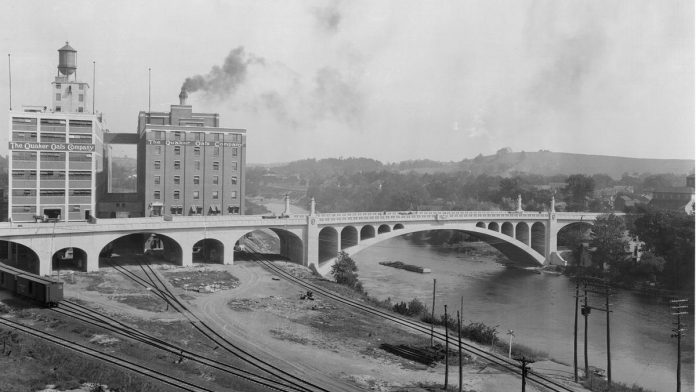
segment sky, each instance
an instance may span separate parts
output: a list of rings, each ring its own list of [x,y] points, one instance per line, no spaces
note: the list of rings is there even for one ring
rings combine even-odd
[[[78,52],[78,78],[91,84],[93,61],[96,65],[96,110],[103,113],[110,132],[135,132],[138,112],[148,108],[148,72],[151,68],[151,106],[154,111],[168,111],[185,84],[195,112],[220,112],[222,127],[247,129],[247,163],[267,163],[326,157],[369,157],[388,163],[416,159],[456,161],[508,147],[515,151],[549,151],[649,158],[694,159],[694,0],[596,0],[574,1],[542,0],[441,0],[217,1],[213,0],[121,1],[78,0],[26,1],[9,0],[1,16],[0,47],[11,56],[12,105],[50,105],[59,49],[68,41]],[[8,63],[2,65],[0,104],[9,109]],[[7,121],[0,122],[0,154],[7,154]]]

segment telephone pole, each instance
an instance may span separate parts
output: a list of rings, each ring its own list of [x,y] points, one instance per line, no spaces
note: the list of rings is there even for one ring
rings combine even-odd
[[[529,369],[529,364],[535,362],[530,360],[523,356],[521,357],[514,358],[514,359],[520,362],[520,366],[522,371],[522,387],[521,392],[525,392],[526,388],[526,379]]]
[[[434,316],[435,306],[436,284],[436,279],[433,279],[433,294],[432,301],[431,322],[431,327],[430,342],[430,346],[433,347],[434,333],[434,326],[435,320]]]
[[[605,308],[585,305],[588,315],[591,309],[593,309],[606,312],[606,333],[607,355],[607,386],[608,390],[611,390],[611,363],[610,316],[611,311],[610,306],[609,297],[611,294],[608,280],[592,278],[586,278],[586,284],[600,289],[598,291],[588,290],[585,287],[585,292],[587,292],[604,295],[605,299]],[[587,358],[586,360],[586,372],[587,370]],[[585,301],[587,301],[587,297],[585,297]],[[587,345],[584,349],[587,350]]]
[[[577,384],[578,380],[578,364],[577,351],[578,317],[579,295],[579,289],[580,281],[576,278],[575,301],[574,324],[574,380]]]
[[[681,316],[689,313],[684,310],[687,306],[688,299],[676,299],[670,301],[672,311],[672,315],[676,315],[675,329],[672,329],[671,337],[677,338],[677,370],[676,374],[677,380],[677,392],[681,392],[681,337],[686,328],[682,328]]]
[[[444,321],[446,339],[445,340],[445,376],[444,387],[443,389],[447,390],[448,385],[449,355],[449,347],[448,326],[448,322],[447,305],[444,305]]]

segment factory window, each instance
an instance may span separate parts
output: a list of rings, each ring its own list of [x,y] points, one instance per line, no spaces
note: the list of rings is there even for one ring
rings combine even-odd
[[[55,83],[56,89],[61,89],[61,85],[60,83],[56,83],[56,85]]]
[[[231,165],[231,169],[233,170],[237,170],[238,166],[237,167],[237,162],[232,162]]]
[[[154,163],[154,168],[155,170],[159,170],[161,165],[161,161],[157,160],[155,160]]]
[[[214,133],[213,136],[214,141],[220,141],[220,138],[221,134],[219,133]]]
[[[220,151],[220,147],[214,147],[213,152],[213,156],[219,156]]]
[[[195,170],[200,170],[201,166],[201,162],[198,160],[197,159],[194,163],[194,166]]]
[[[22,161],[36,161],[37,157],[37,153],[34,151],[12,151],[12,158],[13,160]]]
[[[160,200],[160,191],[154,191],[153,196],[154,199],[156,200]]]
[[[174,146],[174,154],[177,155],[181,155],[181,146]]]
[[[79,84],[79,90],[84,90],[84,84]]]
[[[175,185],[179,185],[180,183],[180,176],[176,175],[175,177],[174,175],[174,183]]]
[[[154,184],[156,185],[160,185],[161,181],[161,176],[154,176]]]
[[[65,190],[63,189],[50,189],[46,190],[40,190],[40,195],[43,196],[64,196],[65,194]]]
[[[84,102],[84,94],[79,94],[78,97],[78,101],[80,102]],[[81,85],[80,87],[82,87]]]
[[[220,166],[219,162],[215,161],[212,166],[213,170],[219,170],[219,164]]]
[[[174,140],[181,140],[181,132],[174,132]]]
[[[198,176],[194,176],[193,179],[193,183],[194,185],[198,185],[200,182],[200,177]]]
[[[212,183],[217,185],[219,182],[219,176],[215,175],[217,176],[213,176],[213,178]]]
[[[56,95],[56,101],[60,101],[61,99],[61,95],[62,94],[58,93]]]
[[[161,155],[162,150],[162,146],[158,145],[154,147],[154,154],[157,155]]]
[[[212,191],[212,198],[214,199],[218,199],[218,191]]]
[[[194,155],[196,156],[200,156],[201,151],[200,147],[194,147]]]
[[[84,108],[82,107],[78,107],[78,112],[84,112]]]
[[[237,197],[237,191],[232,191],[231,193],[231,197],[232,199],[236,199]]]
[[[228,213],[234,214],[238,214],[239,212],[239,207],[233,206],[228,206]]]
[[[174,163],[174,169],[178,169],[177,170],[181,168],[181,161],[177,160],[175,160]]]
[[[175,190],[173,193],[173,197],[176,201],[177,200],[180,198],[180,192],[179,190]]]
[[[237,177],[231,177],[231,181],[232,185],[236,185],[237,183],[237,179],[238,181]]]
[[[194,132],[194,140],[197,141],[201,141],[202,139],[202,134],[204,134],[200,132],[196,132],[195,134]]]
[[[76,190],[70,190],[70,196],[91,196],[91,189],[78,189]]]
[[[162,131],[154,131],[154,139],[157,140],[163,140],[164,138],[164,132]]]
[[[199,191],[193,191],[193,199],[199,199]]]
[[[237,156],[238,154],[238,147],[237,149],[236,147],[232,149],[232,156]]]

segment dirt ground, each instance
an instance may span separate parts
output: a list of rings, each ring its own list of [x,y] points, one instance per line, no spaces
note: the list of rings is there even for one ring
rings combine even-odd
[[[429,336],[415,334],[391,322],[370,316],[314,294],[314,300],[302,299],[305,290],[275,276],[253,262],[239,261],[234,265],[197,264],[191,268],[162,265],[156,266],[195,313],[237,345],[293,373],[314,381],[332,391],[366,390],[391,392],[434,390],[443,386],[445,365],[427,366],[392,355],[379,348],[380,343],[429,345]],[[185,319],[146,289],[135,284],[114,269],[104,268],[95,273],[77,273],[63,276],[66,298],[75,300],[156,332],[165,339],[180,342],[211,355],[222,355],[204,342],[197,342],[195,334],[182,334],[181,326],[186,324]],[[514,391],[520,389],[521,380],[474,358],[466,358],[463,374],[464,391]],[[310,270],[293,264],[278,262],[298,275],[310,277]],[[453,387],[458,383],[458,369],[455,362],[450,362],[449,384]],[[543,364],[567,379],[568,369],[556,364]],[[540,390],[528,384],[527,391]],[[107,341],[109,336],[101,336],[96,340]],[[215,383],[217,378],[210,376],[208,381]],[[197,368],[193,373],[204,372]],[[218,384],[224,390],[224,384]]]

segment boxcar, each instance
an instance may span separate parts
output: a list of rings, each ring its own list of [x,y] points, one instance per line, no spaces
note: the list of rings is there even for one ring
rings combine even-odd
[[[0,288],[13,292],[21,296],[29,298],[48,306],[57,306],[59,302],[63,299],[63,282],[57,281],[53,279],[35,275],[19,269],[5,265],[0,265]]]

